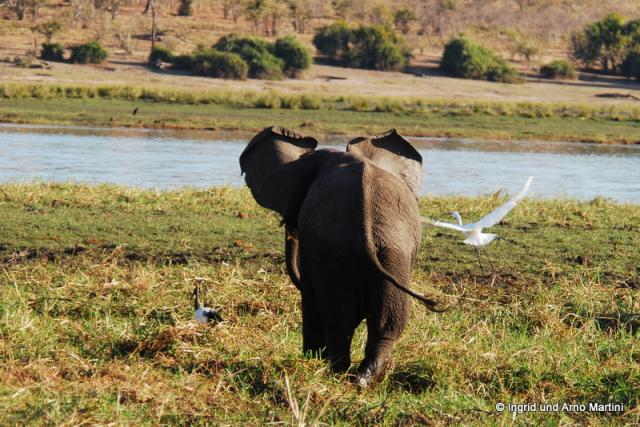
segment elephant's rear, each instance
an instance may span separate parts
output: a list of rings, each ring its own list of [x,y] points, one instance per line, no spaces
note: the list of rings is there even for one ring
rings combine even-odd
[[[324,319],[326,330],[335,331],[349,341],[354,328],[366,317],[369,333],[365,365],[384,359],[404,328],[408,317],[408,296],[385,277],[381,268],[405,286],[409,283],[412,264],[419,246],[421,233],[420,217],[415,198],[403,182],[364,159],[352,155],[353,161],[338,168],[334,166],[311,186],[301,210],[298,222],[300,240],[302,276],[306,282],[303,286],[315,302]]]
[[[303,320],[303,351],[328,356],[336,370],[344,370],[349,367],[351,338],[357,325],[366,317],[368,334],[365,358],[359,368],[359,382],[367,384],[379,374],[396,340],[402,332],[408,317],[408,293],[420,298],[408,289],[411,269],[420,243],[421,226],[416,197],[419,190],[422,158],[415,148],[393,130],[372,138],[357,138],[349,142],[346,153],[326,150],[315,151],[317,140],[280,128],[267,128],[247,145],[240,158],[241,169],[246,173],[246,181],[258,203],[281,214],[287,228],[288,270],[301,291]]]
[[[375,251],[386,250],[413,261],[420,243],[421,235],[420,216],[416,199],[404,182],[365,159],[346,153],[328,152],[316,179],[310,187],[300,210],[298,225],[301,241],[306,236],[315,243],[321,242],[332,248],[333,253],[348,257],[353,256],[368,258]]]

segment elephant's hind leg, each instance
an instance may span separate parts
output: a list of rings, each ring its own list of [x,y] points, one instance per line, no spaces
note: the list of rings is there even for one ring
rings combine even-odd
[[[360,303],[357,297],[357,288],[354,282],[354,276],[349,266],[329,248],[316,247],[312,259],[318,260],[304,271],[312,273],[305,277],[312,281],[312,289],[321,319],[326,345],[326,356],[331,363],[332,369],[337,372],[343,372],[349,369],[351,363],[350,350],[354,330],[364,317],[360,308]]]
[[[385,280],[381,292],[371,292],[370,297],[371,310],[367,318],[367,327],[368,333],[365,351],[365,357],[358,368],[357,381],[359,385],[366,387],[377,379],[382,374],[397,340],[400,336],[408,320],[408,299],[406,295]]]
[[[315,357],[326,358],[326,345],[325,332],[320,314],[313,293],[313,289],[302,289],[302,309],[303,331],[303,353],[308,357]]]

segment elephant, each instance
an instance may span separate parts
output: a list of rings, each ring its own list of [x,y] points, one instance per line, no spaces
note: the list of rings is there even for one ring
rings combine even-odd
[[[301,294],[303,342],[303,354],[328,359],[334,371],[343,372],[350,368],[350,350],[353,334],[357,326],[366,318],[367,338],[364,358],[356,370],[355,381],[363,388],[373,383],[384,371],[392,350],[406,325],[409,313],[408,294],[418,299],[434,312],[439,312],[436,301],[420,295],[407,288],[422,238],[422,223],[417,201],[421,176],[422,157],[414,147],[393,129],[384,134],[369,138],[361,137],[350,141],[345,152],[333,149],[316,149],[317,140],[280,127],[269,127],[258,133],[248,144],[240,156],[241,171],[257,204],[281,214],[285,230],[285,256],[288,275]]]

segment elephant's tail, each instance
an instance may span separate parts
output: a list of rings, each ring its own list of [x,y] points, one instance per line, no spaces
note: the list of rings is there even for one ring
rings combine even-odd
[[[375,266],[383,276],[386,279],[399,289],[423,303],[426,308],[433,312],[440,313],[448,311],[450,307],[447,307],[443,309],[437,308],[438,302],[432,299],[428,298],[413,291],[400,283],[393,275],[388,272],[380,262],[377,256],[373,255],[372,259]]]
[[[291,281],[298,290],[302,290],[301,286],[299,260],[299,243],[297,235],[297,230],[293,227],[286,225],[285,230],[285,259],[287,271]]]

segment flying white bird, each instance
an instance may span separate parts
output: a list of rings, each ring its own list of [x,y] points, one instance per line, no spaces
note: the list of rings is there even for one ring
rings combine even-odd
[[[220,314],[213,309],[209,307],[204,307],[200,301],[200,291],[198,286],[196,285],[193,292],[194,304],[194,316],[196,321],[200,323],[219,322],[223,321]]]
[[[456,219],[457,223],[451,223],[431,220],[423,217],[422,220],[423,224],[427,224],[450,229],[461,232],[466,236],[464,243],[478,248],[487,245],[497,237],[495,234],[487,233],[482,233],[483,228],[488,228],[497,224],[516,206],[519,201],[523,199],[528,190],[534,176],[530,176],[521,191],[507,202],[490,213],[475,223],[464,224],[460,215],[457,211],[452,212],[452,216]]]

